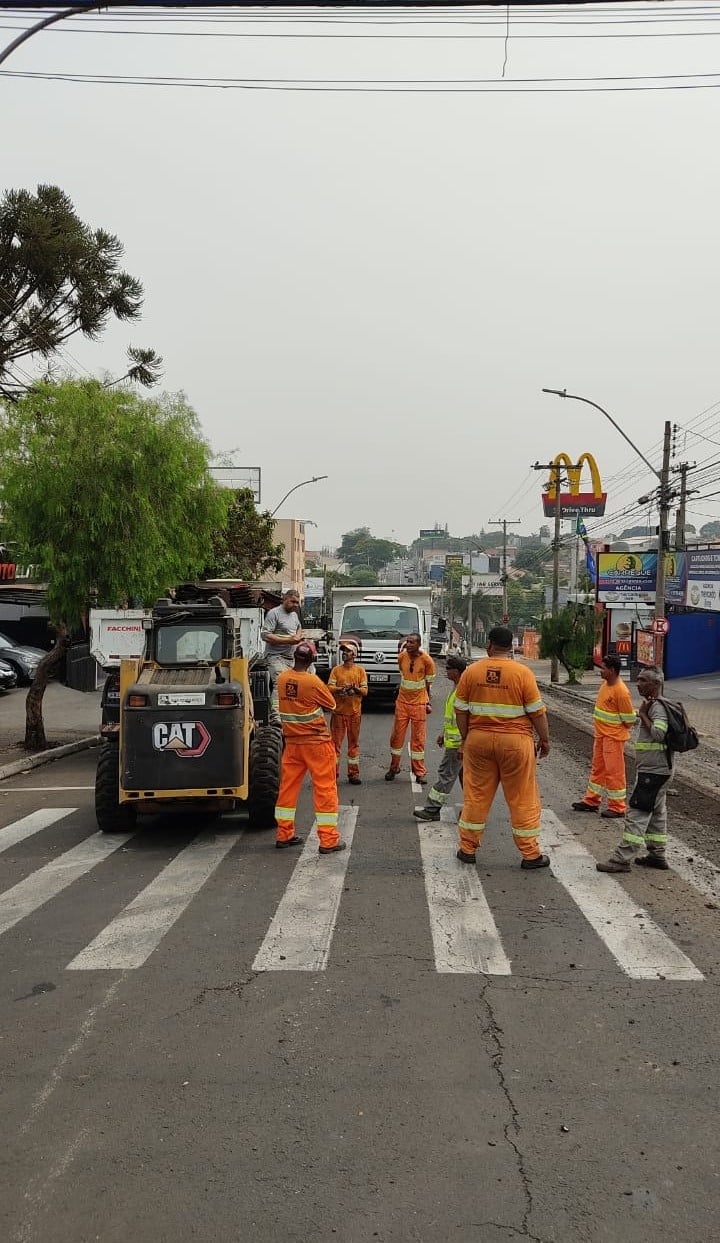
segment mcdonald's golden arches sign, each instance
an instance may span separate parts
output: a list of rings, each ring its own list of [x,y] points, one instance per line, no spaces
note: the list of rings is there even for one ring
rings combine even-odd
[[[566,453],[562,452],[556,455],[548,486],[543,495],[543,506],[545,515],[549,517],[555,516],[558,499],[557,495],[558,477],[560,477],[560,514],[562,518],[581,516],[602,516],[605,512],[607,494],[603,491],[598,467],[593,455],[587,452],[582,453],[577,463],[573,463],[571,458]],[[592,491],[581,491],[581,478],[584,464],[587,464],[591,479]],[[563,476],[567,477],[570,491],[562,491]]]

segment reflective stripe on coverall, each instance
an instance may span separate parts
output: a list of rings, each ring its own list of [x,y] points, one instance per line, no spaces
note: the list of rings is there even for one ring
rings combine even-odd
[[[442,806],[446,801],[459,775],[462,765],[460,750],[462,739],[455,718],[455,705],[457,686],[453,687],[445,702],[443,737],[443,753],[436,779],[428,794],[428,805]]]
[[[368,693],[367,675],[365,669],[355,664],[349,665],[342,664],[332,669],[328,684],[329,690],[334,693],[348,686],[354,687],[360,691],[360,695],[349,696],[337,695],[336,707],[331,717],[330,730],[336,754],[336,775],[339,775],[340,757],[344,738],[347,737],[347,766],[348,776],[359,777],[360,765],[360,736],[362,700]]]
[[[590,806],[600,806],[603,794],[607,794],[608,808],[613,811],[624,813],[626,809],[626,777],[624,747],[636,718],[629,691],[623,682],[619,680],[611,687],[604,681],[599,691],[593,712],[594,726],[594,741],[591,768],[587,789],[582,801]]]
[[[280,716],[285,743],[282,757],[280,787],[275,811],[278,841],[288,840],[294,836],[297,800],[306,772],[311,776],[317,833],[321,846],[335,846],[339,840],[338,825],[338,798],[335,771],[335,751],[325,719],[323,709],[335,710],[335,700],[319,677],[294,669],[280,674],[278,681]]]
[[[457,688],[455,710],[469,713],[467,736],[464,743],[463,780],[464,803],[458,824],[460,848],[467,854],[474,854],[481,840],[497,789],[500,783],[509,809],[514,842],[525,859],[536,859],[541,853],[539,841],[541,806],[537,782],[535,749],[531,717],[543,715],[546,711],[534,676],[530,669],[507,658],[488,657],[473,663],[462,675]]]
[[[435,676],[435,665],[431,658],[422,651],[412,658],[404,650],[399,654],[398,663],[401,674],[400,690],[396,702],[394,719],[390,742],[391,759],[390,770],[398,772],[408,725],[411,729],[410,746],[411,769],[416,776],[425,777],[427,773],[425,762],[425,747],[427,727],[427,715],[426,706],[430,700],[427,691]]]
[[[629,806],[625,814],[624,830],[621,842],[616,846],[611,857],[614,861],[629,863],[644,845],[649,855],[664,856],[666,852],[667,834],[667,783],[657,791],[652,809],[648,811]],[[648,772],[671,776],[672,768],[665,743],[668,726],[666,708],[656,699],[650,706],[648,714],[652,724],[650,731],[641,719],[635,746],[637,763],[636,780],[630,800],[643,774]]]

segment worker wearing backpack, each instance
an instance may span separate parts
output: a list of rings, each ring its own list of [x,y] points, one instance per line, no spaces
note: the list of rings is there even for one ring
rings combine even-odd
[[[673,753],[668,744],[669,713],[662,699],[663,673],[659,668],[649,667],[642,670],[637,679],[637,686],[643,700],[638,711],[639,725],[635,746],[637,767],[635,783],[628,802],[623,835],[608,861],[596,864],[598,872],[627,873],[633,860],[641,866],[667,870],[669,866],[665,857],[667,837],[666,787],[672,772]],[[643,846],[648,853],[636,858]]]

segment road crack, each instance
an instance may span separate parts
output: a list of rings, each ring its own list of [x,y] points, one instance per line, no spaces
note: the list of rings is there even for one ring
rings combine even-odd
[[[492,982],[486,978],[482,989],[481,1000],[487,1011],[487,1020],[482,1033],[487,1042],[490,1059],[496,1074],[501,1091],[506,1100],[510,1116],[503,1129],[504,1139],[514,1154],[524,1199],[524,1210],[520,1229],[497,1222],[482,1223],[513,1232],[514,1237],[530,1239],[534,1243],[547,1243],[530,1232],[530,1220],[533,1210],[533,1201],[531,1181],[519,1143],[521,1130],[518,1110],[513,1098],[503,1065],[505,1053],[503,1042],[504,1032],[495,1015],[489,994]]]
[[[241,1000],[245,991],[249,985],[255,982],[261,973],[256,971],[250,971],[245,976],[226,984],[214,986],[206,986],[194,997],[193,1006],[199,1006],[203,1004],[208,996],[212,994],[232,994]]]

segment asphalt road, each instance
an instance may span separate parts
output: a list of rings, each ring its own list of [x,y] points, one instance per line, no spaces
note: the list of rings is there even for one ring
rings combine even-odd
[[[701,1243],[717,1239],[718,1143],[716,1058],[720,940],[716,804],[698,796],[686,817],[682,794],[670,800],[678,872],[599,877],[590,865],[609,853],[618,825],[567,812],[584,787],[591,741],[571,725],[552,720],[557,744],[540,771],[552,871],[522,873],[499,795],[476,873],[453,860],[453,824],[418,826],[410,812],[422,801],[407,777],[385,784],[390,714],[370,709],[363,722],[363,787],[339,786],[349,852],[319,860],[313,843],[301,854],[274,851],[271,834],[245,832],[242,818],[153,822],[129,838],[96,840],[91,790],[96,753],[74,756],[0,785],[3,1123],[0,1235],[7,1243],[182,1243],[186,1240],[499,1242],[505,1240]],[[310,802],[304,792],[299,828],[310,827]],[[439,728],[440,692],[429,735]]]

